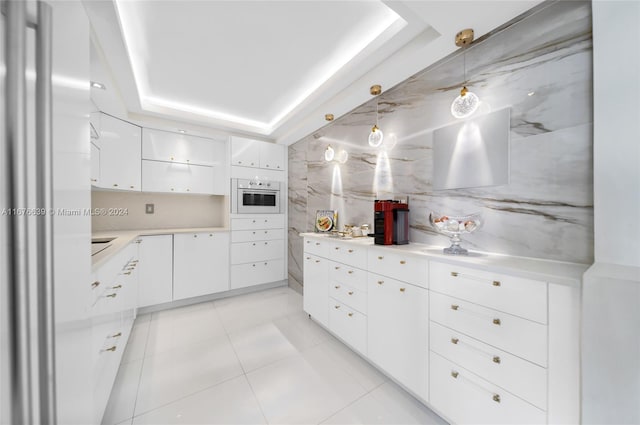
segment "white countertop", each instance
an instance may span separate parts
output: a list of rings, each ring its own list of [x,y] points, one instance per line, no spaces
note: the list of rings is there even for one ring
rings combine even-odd
[[[573,286],[581,286],[583,274],[591,265],[557,261],[536,258],[512,256],[492,253],[470,251],[469,255],[463,256],[446,255],[442,252],[443,246],[437,246],[418,243],[411,243],[406,245],[375,245],[375,249],[388,250],[395,252],[403,252],[408,254],[425,256],[432,260],[462,266],[469,266],[480,269],[509,274],[526,278]],[[347,239],[331,237],[325,234],[311,233],[299,233],[303,237],[309,237],[344,243],[350,243],[374,246],[374,241],[371,237]]]
[[[94,272],[110,258],[124,248],[132,241],[138,237],[142,236],[159,235],[166,235],[182,233],[221,232],[228,232],[230,228],[222,227],[208,227],[204,228],[177,228],[155,229],[127,230],[117,230],[101,231],[92,233],[92,238],[115,238],[109,247],[102,251],[92,256],[92,272]]]

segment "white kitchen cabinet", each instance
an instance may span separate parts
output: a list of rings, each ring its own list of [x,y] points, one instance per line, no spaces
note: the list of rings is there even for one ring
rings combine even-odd
[[[99,117],[99,137],[92,142],[99,148],[100,156],[100,175],[96,186],[104,188],[128,191],[141,191],[141,127],[110,116],[100,112]]]
[[[222,172],[214,167],[193,165],[178,163],[142,160],[142,191],[149,192],[184,193],[205,194],[223,194],[221,193],[215,193],[214,184],[215,180],[219,181],[224,177],[215,175],[215,172]]]
[[[149,306],[169,302],[173,300],[173,235],[156,235],[140,237],[141,242],[139,246],[139,257],[140,263],[139,270],[138,303],[139,307]]]
[[[428,293],[426,289],[380,275],[368,273],[367,301],[368,357],[374,362],[423,400],[428,401],[428,328],[429,316]]]
[[[217,140],[158,130],[144,128],[142,134],[143,134],[142,145],[142,159],[160,161],[209,166],[213,167],[218,166],[223,167],[226,162],[226,140]]]
[[[285,169],[285,149],[282,145],[239,137],[231,137],[231,165],[238,166],[268,169],[278,171]]]
[[[283,258],[284,248],[284,240],[280,239],[281,240],[261,240],[249,242],[245,242],[233,243],[231,247],[231,264],[238,264],[268,260],[279,259]]]
[[[92,186],[100,186],[100,149],[92,142],[90,145],[90,158],[91,162],[90,167],[90,181]]]
[[[177,300],[220,292],[229,290],[229,234],[225,232],[207,233],[197,233],[175,234],[173,258],[174,263],[173,280],[173,299]]]
[[[304,257],[304,266],[303,309],[318,322],[327,327],[329,326],[329,299],[328,282],[329,278],[328,273],[328,260],[305,252]]]
[[[328,326],[331,331],[354,349],[364,355],[367,355],[367,316],[355,310],[348,305],[340,301],[330,297],[329,300]]]
[[[235,264],[231,265],[231,289],[235,289],[248,287],[271,282],[283,280],[284,259],[276,259],[274,260],[264,260],[240,264]]]

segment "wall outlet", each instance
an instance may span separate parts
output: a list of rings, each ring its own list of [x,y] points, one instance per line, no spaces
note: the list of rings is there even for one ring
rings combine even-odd
[[[145,207],[146,214],[154,214],[154,204],[146,204]]]

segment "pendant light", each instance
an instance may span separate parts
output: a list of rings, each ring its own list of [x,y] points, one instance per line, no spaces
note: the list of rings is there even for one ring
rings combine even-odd
[[[451,113],[456,118],[464,118],[469,116],[475,112],[479,105],[479,100],[478,96],[468,90],[466,86],[466,53],[463,52],[463,64],[464,80],[463,87],[460,92],[460,95],[455,98],[451,105]],[[460,47],[464,46],[473,41],[474,34],[472,29],[466,29],[459,32],[456,36],[456,45]]]
[[[379,147],[382,143],[384,137],[383,133],[378,126],[378,108],[379,106],[377,98],[376,100],[376,124],[373,126],[368,138],[368,142],[371,147]],[[371,95],[378,96],[381,92],[381,85],[373,85],[370,89]]]

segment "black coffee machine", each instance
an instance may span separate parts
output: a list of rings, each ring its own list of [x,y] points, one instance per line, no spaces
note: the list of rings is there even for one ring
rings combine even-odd
[[[389,245],[393,244],[400,245],[409,243],[409,222],[408,217],[409,211],[407,203],[403,203],[395,200],[375,200],[374,205],[374,243],[381,245]]]

